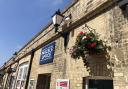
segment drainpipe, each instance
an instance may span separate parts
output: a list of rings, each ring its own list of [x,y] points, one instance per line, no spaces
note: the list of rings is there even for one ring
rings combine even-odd
[[[25,89],[27,89],[29,84],[29,82],[31,71],[32,64],[34,56],[35,50],[33,48],[31,52],[31,57],[28,70],[28,74],[26,80]]]

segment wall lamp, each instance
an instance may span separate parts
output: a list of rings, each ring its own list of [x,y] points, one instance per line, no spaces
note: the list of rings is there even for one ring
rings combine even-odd
[[[59,32],[58,29],[59,25],[60,26],[63,21],[67,21],[71,19],[71,13],[69,16],[65,17],[65,16],[61,14],[60,10],[56,11],[54,15],[52,17],[52,21],[54,25],[55,29],[55,34],[57,32],[59,34],[64,38],[64,46],[66,47],[68,42],[67,41],[69,34],[69,32]]]
[[[52,15],[52,20],[55,28],[55,32],[58,32],[58,28],[62,22],[64,18],[64,17],[61,13],[59,9],[58,12],[57,10],[53,16]]]
[[[55,29],[55,33],[58,32],[58,28],[63,21],[67,21],[71,20],[71,14],[67,16],[65,16],[62,14],[61,14],[60,10],[56,11],[55,13],[52,17],[52,21],[54,25]]]

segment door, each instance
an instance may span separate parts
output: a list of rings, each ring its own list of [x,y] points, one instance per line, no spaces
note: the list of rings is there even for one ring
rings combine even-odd
[[[36,89],[50,89],[50,86],[51,74],[39,74],[38,77]]]

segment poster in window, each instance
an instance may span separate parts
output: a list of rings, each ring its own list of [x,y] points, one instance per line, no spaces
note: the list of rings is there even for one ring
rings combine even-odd
[[[34,89],[34,87],[35,81],[31,79],[29,82],[29,88],[27,89]]]
[[[57,79],[56,84],[56,89],[69,89],[69,79]]]
[[[53,42],[43,47],[42,50],[40,60],[40,65],[50,63],[52,63],[54,58],[55,44],[55,42]]]

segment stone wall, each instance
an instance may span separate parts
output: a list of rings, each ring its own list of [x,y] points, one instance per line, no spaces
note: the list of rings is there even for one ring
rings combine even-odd
[[[126,14],[126,11],[121,9],[117,6],[115,8],[114,6],[112,13],[113,11],[112,17],[113,15],[113,24],[114,30],[113,35],[114,33],[113,38],[113,51],[112,49],[113,55],[112,57],[114,61],[114,65],[115,64],[113,69],[114,71],[114,81],[115,89],[128,89],[128,76],[127,72],[128,72],[127,70],[128,66],[128,61],[127,50],[128,52],[127,47],[128,49],[127,42],[128,38],[126,37],[128,37],[127,32],[128,34],[127,28],[128,30],[128,22],[127,18],[128,18]]]
[[[30,79],[35,79],[33,80],[37,81],[38,75],[39,74],[51,74],[51,83],[50,87],[52,87],[49,89],[55,89],[56,83],[56,79],[63,79],[65,75],[65,71],[64,73],[66,65],[65,62],[66,64],[64,57],[64,51],[63,42],[63,38],[60,38],[55,41],[56,43],[54,58],[53,63],[46,64],[42,65],[39,64],[41,52],[42,48],[36,51],[35,54],[32,65],[32,71],[31,69]],[[36,87],[36,84],[35,85]]]
[[[76,37],[79,32],[82,31],[89,31],[85,28],[84,24],[82,24],[78,27],[72,30],[70,34],[68,46],[66,52],[64,51],[63,44],[63,38],[60,38],[56,40],[56,50],[54,62],[50,64],[43,65],[39,65],[39,64],[41,49],[37,50],[35,54],[34,59],[32,66],[32,70],[31,72],[30,79],[34,79],[37,80],[38,74],[52,73],[51,74],[51,82],[50,89],[55,89],[56,78],[57,79],[70,79],[70,88],[73,89],[82,89],[83,83],[83,77],[89,77],[95,79],[107,79],[114,80],[114,89],[127,89],[128,82],[127,67],[127,29],[127,20],[124,16],[126,15],[122,13],[121,9],[117,6],[113,6],[108,8],[98,15],[97,15],[90,20],[85,22],[87,25],[95,29],[96,29],[96,31],[100,36],[100,38],[106,42],[106,44],[112,47],[112,50],[108,53],[110,57],[109,61],[112,63],[109,66],[106,62],[106,58],[103,56],[97,56],[90,58],[95,60],[91,64],[91,69],[92,69],[91,73],[88,71],[84,65],[82,60],[75,60],[71,58],[69,52],[68,48],[72,48],[71,47],[75,42]],[[72,20],[71,24],[75,23],[76,21],[80,19],[91,11],[106,1],[104,0],[94,0],[92,1],[80,0],[73,6],[67,10],[63,15],[67,15],[71,14],[72,16]],[[39,45],[40,41],[42,43],[48,40],[49,34],[50,34],[52,38],[54,32],[50,33],[44,36],[46,37],[39,40],[33,44],[38,45]],[[35,40],[43,34],[49,30],[46,30],[43,32],[35,39],[33,41]],[[63,28],[59,28],[63,30],[65,29]],[[31,46],[34,47],[34,45]]]
[[[92,28],[96,29],[96,31],[100,36],[100,38],[106,42],[106,44],[112,47],[112,50],[109,52],[108,53],[110,57],[109,60],[111,64],[110,65],[106,64],[103,64],[107,61],[101,61],[99,66],[99,64],[98,63],[98,67],[96,62],[92,64],[94,69],[93,68],[94,75],[90,75],[90,74],[86,69],[82,61],[83,60],[73,60],[68,53],[68,55],[66,58],[68,61],[68,69],[67,79],[68,77],[71,81],[71,89],[82,89],[82,78],[85,77],[90,76],[96,79],[98,75],[102,79],[113,79],[114,81],[114,89],[127,89],[128,87],[128,74],[127,67],[128,69],[127,50],[127,29],[128,29],[126,12],[121,10],[117,5],[112,7],[111,7],[106,10],[101,14],[100,14],[89,21],[88,20],[87,25],[91,26]],[[70,41],[68,47],[71,48],[71,47],[74,43],[77,35],[80,31],[87,31],[87,29],[83,26],[85,25],[81,25],[81,26],[74,30],[74,37],[70,36]],[[81,16],[81,13],[77,13],[77,16]],[[97,58],[102,60],[105,58],[103,57]],[[95,56],[94,59],[97,59]],[[95,71],[96,69],[96,73]],[[101,68],[103,69],[100,69]]]

